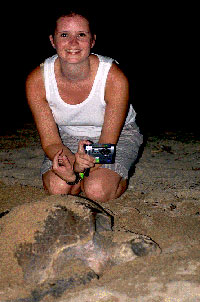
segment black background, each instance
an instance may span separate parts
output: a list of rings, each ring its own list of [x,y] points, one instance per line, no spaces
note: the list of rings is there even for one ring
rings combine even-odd
[[[198,98],[195,92],[197,81],[197,76],[195,72],[197,64],[195,57],[198,40],[196,24],[197,20],[195,16],[196,8],[191,6],[169,3],[156,4],[150,1],[146,3],[126,5],[121,3],[111,8],[106,8],[102,6],[89,7],[95,16],[98,25],[96,46],[92,50],[96,53],[112,57],[119,62],[122,69],[129,78],[131,90],[131,101],[137,113],[137,122],[143,132],[155,132],[171,130],[198,131],[199,127]],[[53,13],[54,7],[41,7],[41,4],[29,3],[21,7],[8,4],[1,15],[5,14],[5,18],[1,18],[2,25],[1,40],[2,49],[1,64],[2,70],[1,119],[1,130],[18,127],[32,120],[31,114],[26,102],[25,91],[25,81],[29,72],[54,53],[48,38],[48,26],[49,18]]]

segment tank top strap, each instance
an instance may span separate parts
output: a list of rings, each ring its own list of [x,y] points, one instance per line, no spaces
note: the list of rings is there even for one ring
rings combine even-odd
[[[40,69],[42,74],[43,80],[43,82],[45,78],[44,73],[44,62],[40,64]]]
[[[104,101],[105,92],[105,88],[108,74],[114,60],[111,58],[99,55],[95,55],[98,57],[99,61],[99,66],[97,74],[95,80],[95,93],[94,91],[97,100],[101,100],[101,101],[105,106],[105,99]]]

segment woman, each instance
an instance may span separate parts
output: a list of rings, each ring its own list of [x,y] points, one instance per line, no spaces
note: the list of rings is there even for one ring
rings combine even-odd
[[[46,155],[41,170],[44,188],[51,194],[65,194],[78,195],[82,190],[87,197],[93,200],[103,202],[117,198],[124,193],[128,185],[128,172],[136,159],[139,147],[142,142],[142,138],[135,123],[135,112],[129,104],[129,95],[128,80],[112,59],[89,53],[95,44],[96,37],[87,17],[81,13],[71,12],[61,16],[57,19],[55,31],[50,37],[51,43],[57,54],[45,61],[43,66],[37,67],[27,78],[26,88],[28,102],[34,117],[41,141],[42,147]],[[94,158],[84,153],[84,143],[89,145],[90,141],[102,143],[117,144],[116,159],[115,164],[104,165],[96,164]],[[89,177],[80,178],[79,173],[84,171],[90,169]]]

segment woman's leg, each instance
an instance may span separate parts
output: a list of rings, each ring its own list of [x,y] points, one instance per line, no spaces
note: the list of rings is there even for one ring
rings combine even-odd
[[[112,199],[115,199],[121,196],[126,190],[128,186],[128,180],[123,178],[115,172],[111,170],[104,168],[100,168],[90,173],[89,177],[85,177],[84,180],[73,186],[67,185],[67,183],[61,179],[50,170],[43,174],[43,185],[45,189],[49,194],[54,195],[68,194],[69,195],[79,195],[82,190],[89,199],[96,201],[102,202],[106,202]]]
[[[126,190],[128,186],[128,180],[121,177],[120,175],[113,171],[109,169],[104,168],[100,168],[90,173],[89,177],[85,177],[84,180],[81,185],[82,190],[86,195],[89,199],[96,201],[102,202],[106,202],[112,199],[115,199],[121,196]]]
[[[50,170],[43,174],[43,185],[45,189],[49,194],[54,195],[68,194],[73,195],[77,195],[79,194],[81,190],[81,186],[79,182],[78,184],[71,186],[69,185],[54,173]]]

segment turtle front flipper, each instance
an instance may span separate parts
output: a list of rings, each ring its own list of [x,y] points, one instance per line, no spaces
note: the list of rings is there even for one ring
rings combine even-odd
[[[110,216],[106,215],[102,213],[97,213],[95,216],[95,231],[99,233],[101,232],[108,231],[112,231],[112,227],[113,221],[112,223],[113,218]]]
[[[94,279],[98,279],[98,275],[96,275],[94,271],[90,270],[89,268],[85,268],[83,272],[79,272],[72,275],[68,278],[61,278],[49,280],[43,284],[39,286],[34,290],[33,290],[31,294],[32,296],[32,300],[30,299],[31,302],[34,301],[40,301],[45,297],[50,296],[54,298],[58,298],[62,296],[65,291],[75,288],[81,285],[85,285]]]
[[[64,278],[52,279],[47,281],[40,285],[36,286],[34,290],[32,290],[29,296],[25,298],[21,298],[13,300],[6,300],[6,302],[36,302],[45,301],[42,299],[48,299],[48,297],[52,297],[56,299],[62,296],[66,291],[77,287],[81,285],[85,285],[92,281],[94,279],[98,279],[98,276],[95,274],[96,273],[88,268],[84,268],[84,270],[80,272],[75,273],[69,277],[68,278]]]

